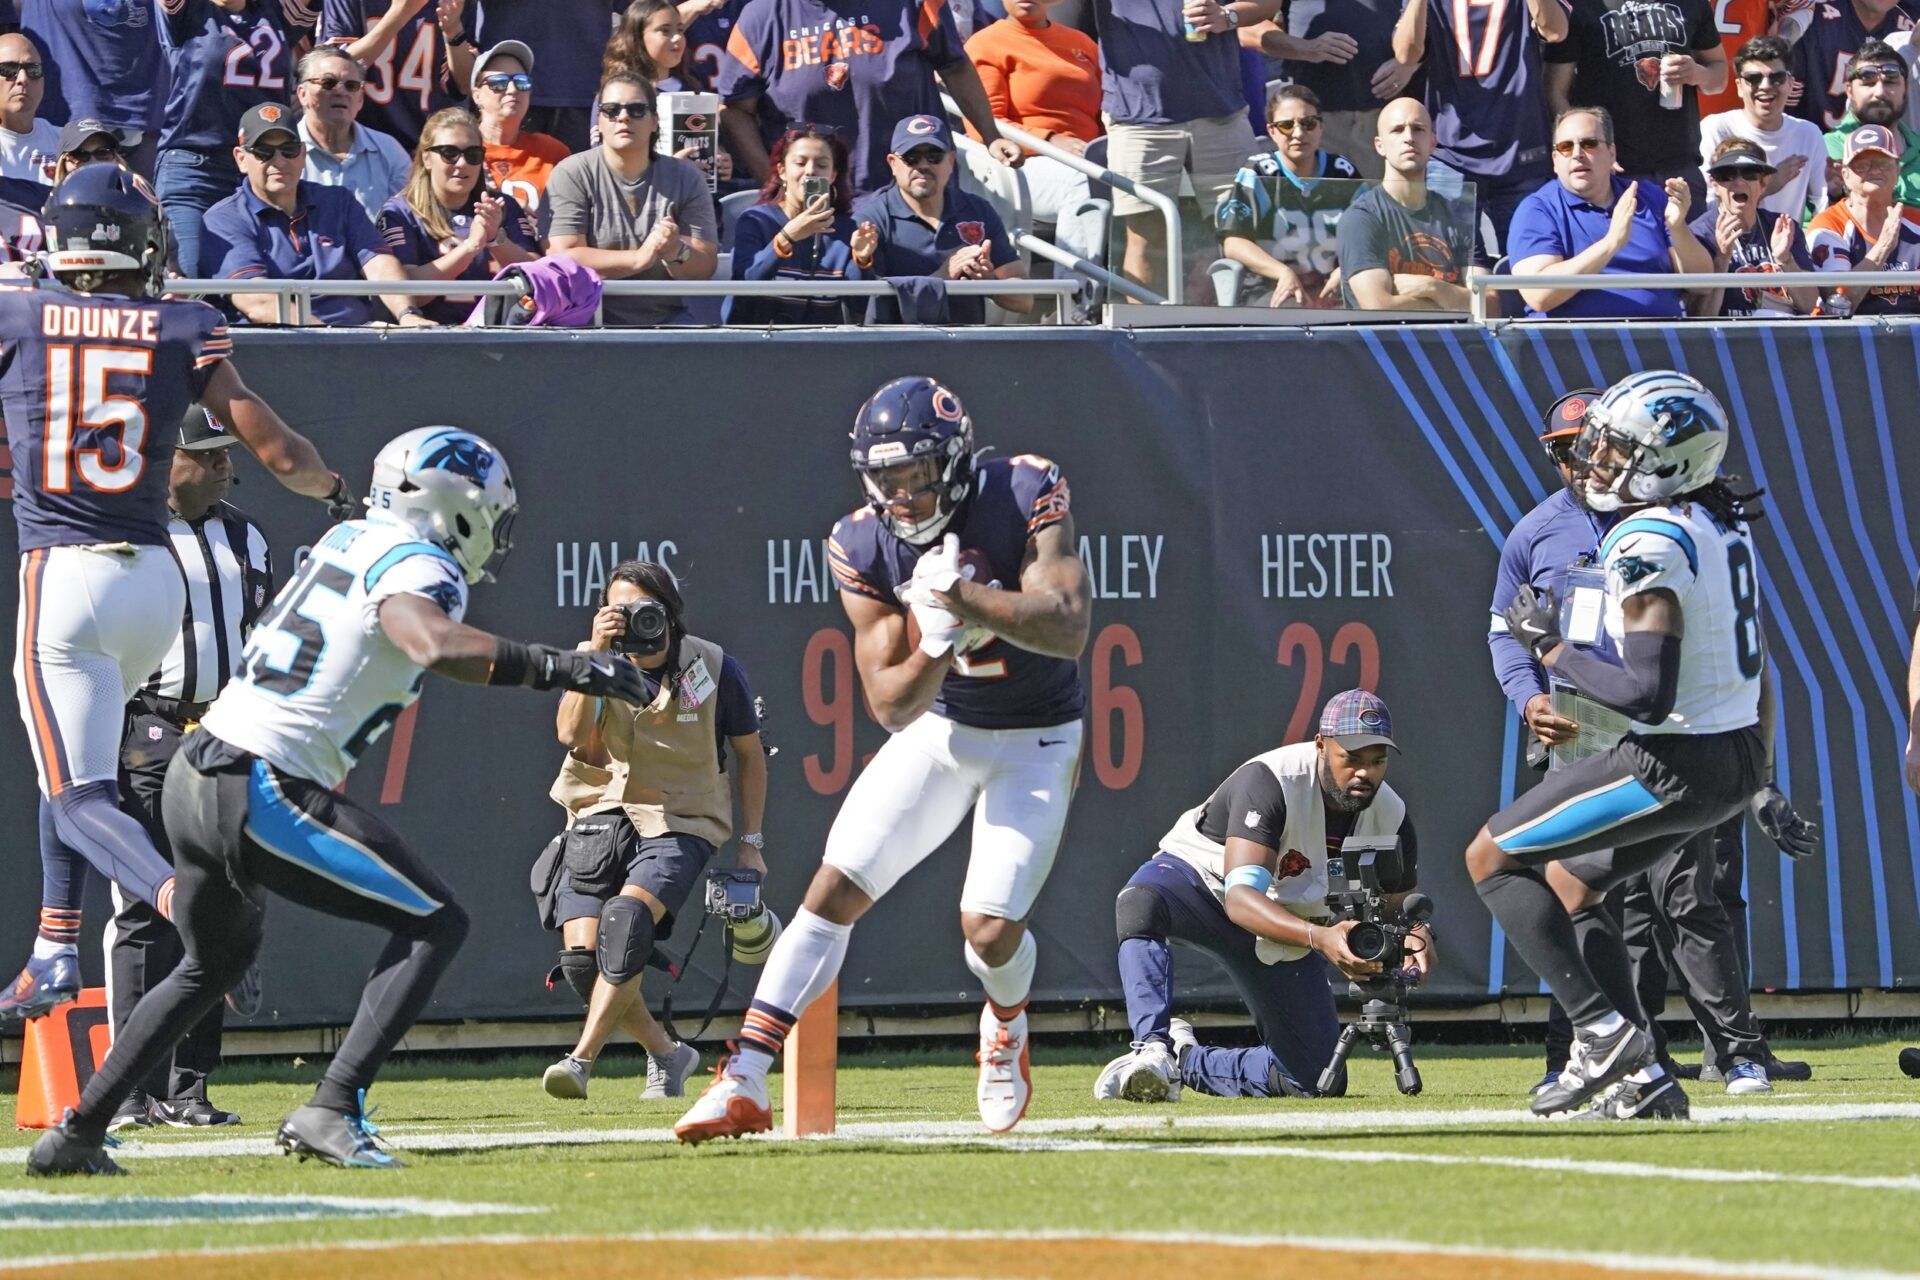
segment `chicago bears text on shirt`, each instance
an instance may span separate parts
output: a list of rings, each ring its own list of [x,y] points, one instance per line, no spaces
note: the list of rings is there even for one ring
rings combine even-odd
[[[789,28],[781,43],[782,66],[785,71],[804,66],[844,62],[852,58],[880,55],[886,50],[887,42],[879,27],[869,18],[863,16],[857,20],[843,17],[804,26]]]

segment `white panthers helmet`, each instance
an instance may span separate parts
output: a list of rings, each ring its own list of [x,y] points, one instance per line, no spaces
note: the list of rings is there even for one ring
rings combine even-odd
[[[430,426],[408,431],[389,442],[375,458],[367,501],[370,520],[405,525],[451,554],[469,583],[491,581],[509,551],[511,527],[517,512],[517,497],[505,458],[482,437],[456,427]]]
[[[1634,374],[1613,385],[1589,408],[1573,448],[1573,462],[1581,477],[1581,497],[1591,509],[1604,512],[1663,502],[1705,486],[1716,477],[1729,442],[1728,418],[1718,399],[1699,380],[1673,370],[1657,370]],[[1624,460],[1608,486],[1597,490],[1586,480],[1609,445]]]

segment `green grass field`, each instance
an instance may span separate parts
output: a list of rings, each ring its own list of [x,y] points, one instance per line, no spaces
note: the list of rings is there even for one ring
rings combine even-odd
[[[1896,1038],[1781,1042],[1779,1052],[1813,1059],[1816,1078],[1752,1102],[1727,1098],[1717,1085],[1689,1085],[1697,1122],[1684,1125],[1575,1125],[1524,1119],[1524,1090],[1538,1075],[1537,1049],[1428,1046],[1419,1054],[1427,1089],[1416,1099],[1396,1094],[1385,1058],[1362,1054],[1342,1101],[1229,1101],[1193,1095],[1155,1108],[1092,1101],[1091,1079],[1109,1052],[1038,1045],[1032,1109],[1016,1134],[994,1140],[979,1130],[972,1106],[973,1064],[960,1054],[870,1053],[845,1061],[839,1078],[841,1134],[830,1140],[752,1140],[681,1149],[666,1134],[682,1102],[640,1102],[641,1058],[609,1057],[584,1104],[554,1102],[537,1085],[546,1057],[396,1061],[373,1096],[383,1134],[412,1167],[394,1174],[349,1172],[262,1155],[280,1115],[303,1100],[319,1072],[316,1063],[234,1064],[218,1079],[214,1098],[250,1123],[207,1134],[142,1131],[121,1150],[130,1178],[49,1183],[25,1178],[19,1159],[34,1134],[0,1133],[0,1268],[59,1262],[58,1275],[106,1274],[75,1267],[81,1257],[299,1246],[308,1264],[345,1242],[636,1234],[743,1236],[981,1232],[1016,1238],[1062,1233],[1133,1239],[1153,1235],[1343,1242],[1373,1239],[1490,1251],[1511,1266],[1515,1250],[1642,1260],[1665,1273],[1843,1274],[1920,1273],[1920,1085],[1895,1069]],[[495,1274],[590,1274],[564,1261],[575,1246],[553,1246],[530,1271],[525,1259]],[[430,1251],[408,1249],[402,1275],[473,1274]],[[146,1260],[124,1274],[211,1274],[187,1257]],[[920,1264],[857,1274],[989,1274]],[[384,1250],[349,1255],[362,1270]]]

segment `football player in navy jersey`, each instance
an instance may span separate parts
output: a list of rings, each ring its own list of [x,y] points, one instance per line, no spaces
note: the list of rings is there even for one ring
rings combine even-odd
[[[1037,950],[1027,924],[1063,833],[1080,751],[1084,695],[1076,667],[1092,622],[1089,582],[1075,551],[1067,482],[1053,463],[1033,455],[978,459],[970,420],[954,392],[928,377],[906,377],[884,384],[859,410],[852,433],[852,456],[867,502],[835,525],[828,556],[855,634],[855,662],[872,712],[893,735],[854,784],[830,831],[823,860],[792,923],[776,943],[743,1024],[737,1052],[675,1130],[688,1143],[767,1130],[772,1123],[765,1076],[799,1014],[837,978],[854,922],[974,813],[973,847],[960,903],[966,965],[983,983],[977,1103],[987,1129],[1005,1133],[1022,1117],[1030,1097],[1026,1006]]]
[[[0,1021],[35,1016],[78,993],[75,948],[83,868],[75,854],[170,919],[174,873],[138,823],[119,809],[118,758],[124,706],[162,661],[184,607],[184,586],[168,537],[168,476],[180,423],[190,403],[205,404],[288,489],[337,504],[346,502],[344,486],[311,445],[248,389],[230,365],[231,341],[219,314],[202,302],[159,298],[168,246],[161,210],[146,183],[117,164],[90,164],[76,170],[54,191],[44,214],[47,268],[66,288],[0,287],[0,399],[13,461],[14,507],[21,553],[19,644],[14,669],[20,708],[29,733],[41,790],[43,911],[33,958],[0,1002]]]

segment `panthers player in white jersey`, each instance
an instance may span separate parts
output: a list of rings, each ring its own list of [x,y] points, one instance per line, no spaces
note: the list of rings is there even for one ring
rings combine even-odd
[[[1541,1114],[1572,1110],[1606,1091],[1592,1118],[1686,1117],[1685,1094],[1659,1067],[1635,994],[1619,926],[1598,906],[1605,891],[1648,867],[1693,835],[1736,815],[1764,782],[1773,711],[1764,673],[1757,577],[1746,502],[1718,472],[1728,444],[1728,419],[1716,398],[1694,378],[1668,370],[1632,374],[1607,391],[1587,412],[1573,453],[1587,506],[1623,514],[1602,544],[1605,625],[1621,658],[1562,641],[1561,606],[1550,593],[1524,587],[1504,613],[1509,627],[1557,677],[1630,718],[1633,727],[1617,745],[1558,772],[1487,822],[1467,849],[1467,863],[1480,894],[1528,965],[1547,982],[1577,1028],[1568,1067],[1531,1104]]]
[[[345,1040],[311,1099],[283,1122],[276,1141],[288,1151],[345,1167],[384,1168],[400,1163],[377,1146],[364,1119],[364,1096],[382,1062],[419,1014],[468,931],[468,917],[442,882],[385,823],[336,790],[366,747],[418,696],[425,669],[462,682],[554,688],[644,702],[638,669],[605,654],[522,644],[462,624],[470,583],[490,580],[507,553],[517,503],[507,463],[488,442],[464,430],[428,426],[393,439],[375,459],[367,518],[337,524],[319,543],[248,639],[240,671],[186,740],[167,771],[162,806],[177,865],[176,916],[187,959],[139,1002],[77,1107],[35,1144],[27,1165],[33,1174],[119,1172],[102,1146],[107,1124],[122,1100],[229,989],[260,946],[267,891],[332,915],[378,925],[389,933]]]

